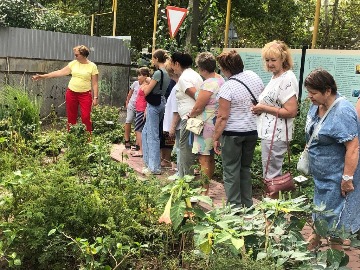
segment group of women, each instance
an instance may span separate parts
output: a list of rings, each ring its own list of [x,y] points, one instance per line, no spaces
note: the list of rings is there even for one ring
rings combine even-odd
[[[271,79],[265,87],[261,79],[256,73],[244,69],[244,64],[239,54],[235,51],[222,52],[216,59],[210,52],[200,53],[196,59],[199,74],[192,69],[193,63],[192,57],[186,53],[174,52],[169,59],[165,51],[160,49],[155,51],[152,57],[152,62],[157,69],[150,79],[146,79],[148,74],[139,74],[147,82],[140,86],[146,97],[146,121],[142,133],[142,147],[144,163],[148,172],[154,174],[161,174],[160,134],[159,127],[165,112],[164,130],[177,139],[178,149],[178,169],[179,177],[193,174],[193,166],[198,158],[203,175],[208,179],[212,178],[214,171],[214,152],[222,155],[224,184],[228,203],[236,207],[250,207],[252,203],[252,189],[250,168],[257,139],[261,139],[263,177],[272,178],[282,175],[283,160],[293,133],[293,120],[297,113],[298,84],[292,69],[293,63],[289,48],[284,42],[276,40],[266,44],[262,50],[262,56],[266,70],[272,73]],[[360,227],[360,216],[356,214],[360,206],[359,131],[360,100],[356,108],[338,93],[336,82],[330,73],[322,69],[316,69],[307,76],[304,83],[308,93],[308,97],[312,103],[307,116],[305,131],[309,156],[309,169],[315,184],[314,204],[318,206],[324,204],[331,214],[318,213],[313,215],[313,220],[322,219],[326,221],[332,234],[330,238],[334,248],[341,248],[341,240],[334,229],[344,229],[353,233],[358,232]],[[35,74],[32,80],[36,80],[72,75],[66,94],[66,106],[69,128],[77,122],[78,107],[80,107],[82,120],[90,134],[92,130],[90,115],[92,105],[98,105],[98,71],[96,65],[88,60],[89,50],[86,46],[80,45],[73,48],[75,59],[62,69],[45,74]],[[193,116],[202,119],[205,124],[201,135],[193,134],[186,129],[187,120]],[[319,244],[320,236],[315,233],[310,237],[310,249]],[[165,94],[171,78],[176,82],[166,103]],[[216,73],[216,61],[226,79]]]

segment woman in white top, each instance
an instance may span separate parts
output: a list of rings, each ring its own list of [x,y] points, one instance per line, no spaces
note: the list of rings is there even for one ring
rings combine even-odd
[[[200,75],[191,68],[193,61],[191,56],[186,53],[176,52],[171,55],[171,66],[175,73],[179,75],[178,86],[176,93],[176,97],[178,108],[178,112],[181,118],[180,127],[180,139],[179,141],[180,155],[178,167],[179,171],[179,177],[183,177],[186,175],[193,175],[193,166],[195,163],[195,156],[192,152],[192,146],[190,140],[190,132],[186,128],[187,120],[192,109],[195,103],[195,93],[200,87],[203,81]]]
[[[262,158],[263,172],[263,176],[267,178],[273,178],[282,175],[282,168],[284,156],[287,150],[286,134],[288,129],[288,140],[292,140],[293,126],[293,120],[297,113],[298,107],[297,103],[298,89],[298,82],[292,70],[293,62],[288,46],[282,41],[276,40],[266,44],[262,50],[262,57],[264,61],[266,70],[273,73],[272,78],[259,98],[259,103],[252,108],[253,112],[259,116],[258,121],[258,134],[261,139]],[[266,174],[266,167],[269,154],[269,150],[272,138],[277,114],[278,116],[274,137],[274,141],[270,157],[269,167]]]

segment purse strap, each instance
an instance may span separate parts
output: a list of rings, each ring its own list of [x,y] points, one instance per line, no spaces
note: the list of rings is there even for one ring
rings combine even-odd
[[[331,104],[329,108],[325,113],[318,124],[317,125],[313,132],[313,133],[310,138],[305,147],[306,150],[311,144],[312,140],[316,137],[322,126],[322,124],[329,113],[336,103],[345,98],[341,97],[339,97]]]
[[[245,83],[238,79],[234,78],[230,77],[232,78],[229,78],[229,80],[234,80],[242,84],[248,91],[251,94],[252,98],[252,102],[255,106],[258,102],[256,98],[252,92],[249,88]]]
[[[164,77],[163,72],[160,68],[159,70],[161,73],[160,87],[160,92],[162,90],[163,84],[163,75]]]
[[[265,173],[265,179],[267,174],[270,161],[270,158],[273,145],[276,128],[277,120],[278,120],[278,116],[280,108],[279,108],[276,113],[276,117],[271,142],[269,151],[267,161]],[[287,145],[288,161],[290,165],[290,149],[288,137],[288,130],[287,119],[285,119],[286,131],[286,141]]]

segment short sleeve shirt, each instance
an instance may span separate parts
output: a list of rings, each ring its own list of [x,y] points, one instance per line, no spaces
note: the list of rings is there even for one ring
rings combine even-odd
[[[290,98],[294,96],[298,97],[298,83],[295,75],[290,69],[277,78],[272,78],[262,93],[259,98],[259,103],[274,107],[281,108]],[[273,134],[276,116],[268,113],[262,113],[258,118],[258,135],[261,139],[270,140],[272,139],[272,134]],[[292,139],[293,129],[293,122],[294,118],[288,118],[286,122],[284,118],[278,118],[274,137],[274,141],[286,141],[286,123],[287,121],[288,133],[288,137],[290,141]]]
[[[222,98],[230,102],[230,112],[228,120],[224,131],[242,132],[255,131],[257,130],[256,121],[256,116],[251,112],[251,108],[253,105],[251,101],[252,97],[248,90],[242,84],[237,81],[233,80],[227,80],[222,86],[220,90],[217,99]],[[258,101],[259,99],[259,94],[264,90],[264,85],[260,77],[254,72],[250,70],[246,70],[231,77],[235,78],[245,83],[252,92]]]
[[[189,88],[195,87],[196,90],[199,90],[203,81],[202,77],[196,72],[193,69],[189,68],[185,69],[179,78],[178,83],[178,88],[176,92],[176,96],[178,107],[178,112],[181,118],[181,119],[185,119],[185,116],[189,113],[190,113],[192,109],[195,104],[195,100],[193,98],[186,94],[186,90]]]
[[[69,89],[75,92],[86,92],[91,90],[91,82],[92,76],[97,74],[99,73],[97,67],[94,63],[89,61],[89,63],[85,64],[83,64],[76,60],[72,60],[68,65],[71,71],[72,78],[71,78],[69,83],[68,86]]]
[[[152,78],[153,80],[157,81],[157,83],[153,89],[153,91],[152,89],[153,94],[158,94],[165,95],[167,88],[170,82],[170,78],[166,70],[165,69],[161,69],[163,73],[163,78],[162,89],[160,89],[161,81],[161,71],[159,70],[155,71]]]
[[[134,81],[130,87],[131,90],[133,90],[133,92],[128,104],[128,108],[132,109],[136,109],[135,108],[136,99],[138,95],[138,91],[140,86],[138,81]]]
[[[176,84],[171,91],[166,103],[165,108],[164,118],[163,125],[163,131],[169,132],[172,124],[173,116],[174,113],[178,112],[178,108],[175,94],[177,90],[178,86],[178,84]],[[180,121],[179,123],[176,129],[179,129],[180,127]]]

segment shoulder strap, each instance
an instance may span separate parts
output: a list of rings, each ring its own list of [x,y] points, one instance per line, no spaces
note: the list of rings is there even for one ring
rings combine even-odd
[[[161,73],[160,87],[160,90],[162,90],[163,84],[163,75],[164,77],[163,72],[160,68],[159,70]]]
[[[228,79],[230,80],[234,80],[240,83],[244,86],[245,86],[245,87],[251,95],[253,99],[253,101],[251,102],[255,103],[254,105],[258,103],[258,100],[257,102],[256,98],[252,92],[246,84],[240,80],[231,77],[231,78]]]
[[[309,148],[307,147],[310,146],[310,145],[312,141],[317,135],[321,128],[322,124],[329,113],[336,103],[345,98],[341,97],[339,97],[333,102],[329,108],[325,113],[318,124],[317,124],[316,128],[315,128],[313,133],[305,147],[305,148]]]
[[[272,138],[268,155],[265,172],[265,178],[266,178],[270,161],[271,151],[272,151],[273,143],[276,129],[277,119],[278,121],[278,116],[280,108],[277,111],[276,115],[276,119],[274,124],[274,128],[272,136]],[[287,145],[288,161],[289,165],[291,164],[290,161],[290,149],[288,137],[288,130],[287,119],[285,119],[286,131],[286,141]]]

